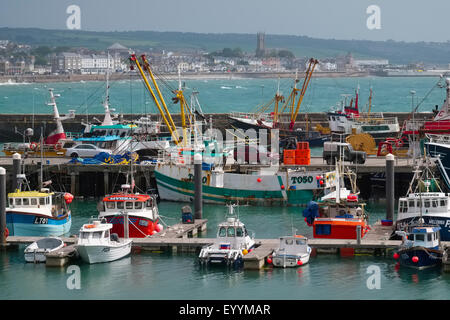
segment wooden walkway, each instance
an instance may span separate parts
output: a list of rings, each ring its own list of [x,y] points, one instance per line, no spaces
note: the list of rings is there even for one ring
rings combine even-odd
[[[193,253],[197,253],[203,247],[214,243],[216,238],[199,238],[195,236],[206,230],[207,220],[202,220],[196,220],[194,224],[177,224],[168,228],[159,234],[146,238],[133,238],[133,245],[134,252],[142,250],[149,251],[168,251],[174,253],[186,252]],[[308,243],[316,254],[323,253],[339,253],[349,255],[361,253],[370,254],[386,254],[400,245],[401,241],[388,239],[392,231],[392,227],[386,227],[377,222],[365,236],[359,242],[356,240],[334,239],[308,239]],[[274,239],[256,239],[256,248],[244,256],[244,269],[260,269],[266,264],[266,260],[279,245],[279,238]],[[69,245],[47,256],[47,266],[63,266],[68,263],[70,259],[77,256],[75,245],[77,237],[63,238],[61,239]],[[41,238],[42,237],[19,237],[11,236],[6,239],[9,244],[29,244]],[[450,248],[450,242],[441,242],[445,248]]]

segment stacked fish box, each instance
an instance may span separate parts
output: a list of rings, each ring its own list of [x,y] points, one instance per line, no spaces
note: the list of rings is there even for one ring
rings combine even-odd
[[[283,163],[286,165],[310,165],[311,157],[310,158],[310,153],[309,142],[298,142],[296,146],[298,148],[294,149],[285,149],[283,152]]]

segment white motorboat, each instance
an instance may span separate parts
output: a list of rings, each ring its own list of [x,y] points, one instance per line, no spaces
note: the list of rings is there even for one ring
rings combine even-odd
[[[243,266],[243,256],[252,250],[255,245],[254,237],[250,237],[245,226],[234,213],[234,205],[230,205],[226,221],[219,224],[218,229],[217,237],[213,245],[203,247],[199,255],[199,260],[201,264],[224,264],[228,266],[239,267]]]
[[[98,220],[94,220],[92,223],[84,224],[80,230],[77,246],[77,250],[83,261],[90,263],[97,263],[108,262],[120,259],[130,254],[132,245],[132,239],[121,239],[115,234],[110,234],[110,230],[112,229],[113,225],[109,223],[102,223]]]
[[[50,237],[48,238],[44,238],[34,242],[30,245],[24,250],[24,255],[26,262],[38,263],[41,262],[46,262],[46,254],[57,250],[61,248],[65,245],[63,241],[59,238],[55,237]]]
[[[273,265],[277,267],[297,267],[308,263],[309,259],[312,249],[308,246],[307,242],[307,238],[301,235],[295,235],[291,236],[286,236],[280,237],[280,246],[274,252],[272,256]]]

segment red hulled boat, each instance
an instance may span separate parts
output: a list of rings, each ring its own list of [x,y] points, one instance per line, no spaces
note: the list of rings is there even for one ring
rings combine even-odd
[[[122,191],[104,197],[102,201],[102,208],[99,214],[99,218],[104,218],[113,225],[111,233],[115,233],[120,237],[125,237],[124,218],[128,215],[128,238],[143,238],[154,234],[163,230],[163,226],[159,222],[159,214],[155,196],[137,193],[133,193],[129,185],[122,185]]]

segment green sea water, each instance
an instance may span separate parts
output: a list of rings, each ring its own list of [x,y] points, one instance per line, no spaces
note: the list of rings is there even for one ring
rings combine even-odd
[[[337,255],[320,254],[311,258],[308,264],[298,268],[286,269],[267,267],[258,271],[252,270],[228,270],[220,268],[200,268],[195,254],[180,253],[176,254],[141,252],[111,263],[90,265],[79,262],[81,281],[81,289],[68,289],[67,282],[71,274],[67,273],[67,266],[62,268],[49,268],[42,264],[27,264],[24,260],[23,253],[24,245],[17,250],[0,253],[0,299],[112,299],[211,300],[247,299],[252,300],[272,299],[279,300],[316,299],[320,300],[333,299],[343,300],[362,299],[448,299],[450,295],[450,274],[443,273],[440,269],[417,271],[395,267],[396,261],[390,256],[367,256],[341,257]],[[292,227],[297,228],[297,234],[312,236],[312,231],[303,220],[300,207],[276,208],[241,206],[238,211],[241,219],[250,231],[255,233],[256,238],[275,238],[292,233]],[[96,201],[73,201],[73,222],[71,233],[77,233],[81,225],[96,213]],[[217,223],[223,220],[226,208],[220,205],[205,205],[203,217],[208,219],[208,229],[201,237],[215,237]],[[159,208],[164,221],[170,225],[180,221],[182,203],[161,202]],[[380,272],[380,289],[368,289],[367,282],[371,275],[368,268],[375,266]],[[383,204],[370,203],[368,209],[371,214],[371,223],[383,217]]]
[[[387,112],[391,111],[408,112],[425,98],[417,111],[430,111],[436,105],[440,106],[445,98],[445,89],[435,87],[439,77],[402,77],[396,78],[368,77],[356,78],[313,78],[310,83],[300,109],[300,113],[327,111],[342,99],[342,94],[354,94],[356,88],[360,86],[360,107],[365,108],[368,102],[369,90],[373,89],[372,112]],[[11,84],[0,84],[0,113],[51,113],[52,109],[45,104],[49,99],[48,89],[53,88],[55,93],[60,93],[57,104],[62,115],[72,108],[78,114],[87,114],[103,113],[102,101],[105,95],[106,82],[97,81],[87,82],[76,82]],[[199,101],[205,113],[227,113],[231,111],[249,112],[258,106],[271,100],[274,96],[278,87],[278,79],[232,79],[182,80],[188,100],[193,90],[197,90]],[[156,113],[157,110],[142,82],[138,80],[125,79],[112,81],[110,85],[110,105],[119,113]],[[172,103],[173,94],[169,91],[178,87],[177,81],[168,81],[166,85],[160,82],[160,87],[171,112],[179,113],[179,106]],[[287,99],[293,84],[293,79],[280,79],[280,91]],[[412,102],[411,90],[416,91]],[[303,83],[301,79],[298,88]]]

